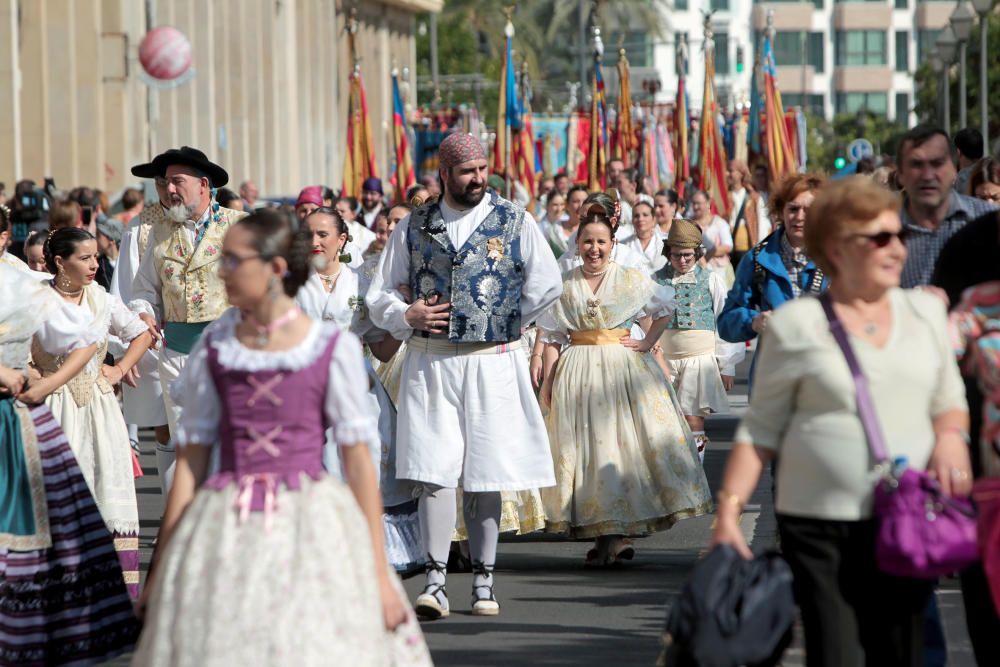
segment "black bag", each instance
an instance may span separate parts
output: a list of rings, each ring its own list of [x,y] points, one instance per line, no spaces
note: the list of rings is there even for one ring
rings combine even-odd
[[[764,667],[776,665],[791,642],[795,613],[791,569],[778,553],[767,553],[750,560],[744,560],[732,546],[722,545],[716,547],[695,566],[684,588],[669,614],[663,640],[665,646],[658,662],[662,667]]]

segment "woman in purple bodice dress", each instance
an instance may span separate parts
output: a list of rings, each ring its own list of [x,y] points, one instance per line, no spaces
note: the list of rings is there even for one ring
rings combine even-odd
[[[159,537],[158,551],[140,605],[146,622],[133,665],[431,665],[431,660],[414,615],[384,554],[381,499],[367,442],[380,438],[369,404],[361,343],[353,334],[306,317],[292,299],[309,274],[310,240],[276,212],[259,212],[236,223],[224,238],[220,268],[232,309],[204,332],[174,389],[185,392],[185,410],[179,425],[177,470]],[[326,475],[322,459],[327,426],[340,446],[345,483]],[[208,476],[211,448],[219,447],[220,472]]]

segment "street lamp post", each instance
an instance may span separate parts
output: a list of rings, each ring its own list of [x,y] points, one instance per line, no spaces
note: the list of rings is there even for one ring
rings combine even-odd
[[[980,96],[981,130],[984,141],[984,146],[989,152],[988,97],[987,70],[988,36],[989,15],[993,4],[993,0],[972,0],[972,5],[980,19],[980,52],[979,56],[980,62]]]
[[[941,57],[938,53],[936,47],[931,53],[928,60],[932,69],[936,74],[941,75],[945,70],[945,66]],[[942,115],[938,117],[942,119],[942,126],[946,127],[949,119],[950,111],[947,107],[947,95],[941,94],[939,96],[941,106],[939,111]]]
[[[944,28],[941,33],[936,42],[937,50],[943,63],[943,69],[942,78],[945,109],[944,118],[944,130],[951,134],[950,80],[950,68],[954,64],[957,41],[950,25]]]
[[[959,128],[964,129],[967,125],[966,61],[967,45],[975,18],[975,13],[964,0],[960,0],[950,18],[950,24],[959,46]]]

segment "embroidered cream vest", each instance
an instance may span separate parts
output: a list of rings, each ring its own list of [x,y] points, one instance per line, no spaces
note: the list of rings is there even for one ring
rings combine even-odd
[[[220,208],[221,219],[217,222],[211,220],[203,238],[196,249],[183,224],[172,222],[154,225],[151,230],[149,243],[154,244],[153,260],[161,282],[164,321],[193,323],[208,322],[218,319],[228,307],[224,285],[217,272],[223,237],[230,226],[247,214],[243,212]]]
[[[144,207],[138,216],[138,226],[136,230],[138,252],[138,256],[142,259],[147,248],[153,227],[161,224],[166,225],[171,224],[164,208],[158,203]]]

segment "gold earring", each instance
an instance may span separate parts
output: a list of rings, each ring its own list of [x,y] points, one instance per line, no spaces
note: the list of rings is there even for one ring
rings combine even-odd
[[[57,276],[57,280],[58,284],[63,290],[68,290],[72,284],[68,278],[64,273],[60,271]]]

